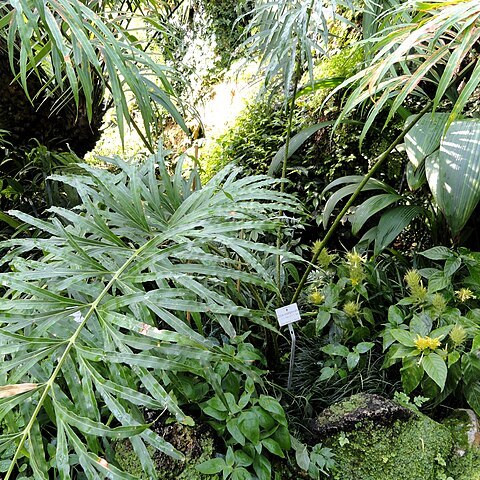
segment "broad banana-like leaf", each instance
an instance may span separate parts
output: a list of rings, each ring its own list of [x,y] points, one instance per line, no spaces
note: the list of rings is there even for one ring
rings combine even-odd
[[[435,113],[423,116],[412,128],[405,137],[405,146],[408,157],[413,166],[417,169],[423,160],[439,148],[440,142],[446,126],[449,117],[449,113]],[[415,116],[413,115],[406,120],[406,126],[407,128]]]
[[[428,183],[439,208],[443,213],[453,236],[457,236],[465,225],[472,214],[480,199],[480,120],[469,119],[452,122],[445,136],[441,141],[440,150],[426,158],[425,164]]]
[[[377,213],[401,199],[402,199],[402,196],[397,194],[380,194],[371,197],[357,207],[352,219],[352,234],[357,235],[359,231],[367,220]]]
[[[423,212],[422,208],[418,206],[399,206],[388,211],[382,216],[377,227],[374,250],[374,255],[378,255],[382,251],[409,225],[412,220]]]

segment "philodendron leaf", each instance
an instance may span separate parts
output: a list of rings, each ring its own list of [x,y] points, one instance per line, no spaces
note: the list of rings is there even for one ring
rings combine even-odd
[[[426,159],[425,163],[428,183],[438,206],[443,213],[454,237],[458,235],[472,214],[480,199],[480,121],[471,119],[452,122],[445,136],[441,141],[440,150]]]
[[[434,152],[439,148],[440,142],[447,122],[449,117],[449,113],[436,113],[434,114],[427,114],[420,119],[405,136],[405,146],[408,157],[413,166],[417,169],[423,160]],[[406,128],[410,124],[415,117],[413,115],[406,120]]]

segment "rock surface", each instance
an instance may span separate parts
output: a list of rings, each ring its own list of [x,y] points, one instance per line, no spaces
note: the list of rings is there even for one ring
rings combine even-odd
[[[359,424],[366,421],[372,422],[377,425],[390,425],[397,420],[406,420],[411,418],[414,414],[412,410],[400,405],[395,402],[375,394],[357,394],[338,404],[333,405],[322,412],[312,423],[313,438],[315,443],[323,439],[339,432],[350,432]]]

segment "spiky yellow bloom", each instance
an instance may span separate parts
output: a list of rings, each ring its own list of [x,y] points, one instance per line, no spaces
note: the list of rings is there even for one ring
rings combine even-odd
[[[330,254],[326,248],[323,248],[318,255],[317,262],[317,264],[321,267],[325,269],[328,268],[328,267],[333,260],[335,256],[334,254]],[[316,241],[313,245],[312,250],[313,254],[316,255],[320,249],[321,243],[320,241]]]
[[[450,338],[455,345],[456,346],[458,346],[464,343],[467,337],[467,333],[464,327],[458,324],[456,324],[452,329],[449,334]]]
[[[472,291],[468,288],[461,288],[460,290],[456,291],[455,290],[455,294],[459,300],[459,301],[464,302],[470,299],[474,299],[476,298]]]
[[[349,276],[352,286],[356,286],[360,284],[363,280],[365,278],[365,274],[362,266],[360,265],[358,266],[351,266],[349,269]]]
[[[439,347],[441,343],[439,338],[433,338],[433,339],[428,336],[422,337],[418,335],[416,340],[414,341],[415,345],[419,350],[423,352],[427,349],[434,350]]]
[[[447,304],[446,300],[445,299],[440,293],[435,293],[432,298],[431,302],[432,306],[437,314],[441,314],[445,311]]]
[[[410,289],[414,288],[418,286],[422,283],[420,274],[417,270],[413,269],[409,269],[406,273],[404,277],[405,280],[407,285]]]
[[[343,307],[343,311],[347,316],[351,318],[356,317],[360,314],[361,308],[360,304],[356,302],[350,301],[345,303]]]
[[[426,288],[423,285],[420,274],[417,270],[413,269],[407,271],[404,278],[410,291],[412,297],[419,303],[425,302],[428,293]]]
[[[308,298],[309,302],[313,304],[317,305],[321,304],[324,301],[325,297],[317,290],[313,290],[315,291],[311,292]]]
[[[352,267],[359,267],[367,260],[363,257],[354,249],[352,252],[347,252],[345,256],[347,264]]]

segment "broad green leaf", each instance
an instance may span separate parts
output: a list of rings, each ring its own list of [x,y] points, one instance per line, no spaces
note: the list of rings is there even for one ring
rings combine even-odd
[[[396,202],[402,199],[402,195],[392,194],[381,194],[370,197],[357,207],[351,219],[352,227],[352,233],[356,236],[361,228],[362,228],[366,221],[370,219],[377,213]]]
[[[415,340],[417,339],[417,335],[413,333],[406,330],[398,329],[392,329],[388,331],[390,332],[390,334],[401,344],[404,346],[409,347],[415,347]]]
[[[472,214],[480,199],[480,121],[470,119],[452,122],[441,143],[439,152],[426,158],[426,169],[428,182],[436,202],[441,210],[454,237],[459,234]]]
[[[266,438],[261,441],[263,445],[268,451],[281,458],[285,458],[285,456],[280,446],[273,438],[269,437]]]
[[[252,412],[247,411],[240,414],[238,421],[239,428],[243,435],[254,445],[258,444],[260,440],[260,429],[259,420],[256,414]]]
[[[422,366],[426,374],[443,390],[447,377],[448,370],[445,362],[437,353],[432,352],[423,356],[422,362]]]
[[[421,255],[432,260],[445,260],[452,257],[453,254],[452,250],[446,247],[440,246],[436,246],[438,247],[433,247],[420,253],[420,256]]]
[[[347,366],[349,370],[353,370],[357,365],[360,359],[360,354],[357,352],[349,352],[349,353],[347,356]]]
[[[343,345],[337,343],[335,344],[329,344],[321,348],[321,350],[329,355],[347,357],[349,353],[349,352],[348,348]]]
[[[405,137],[405,146],[408,157],[413,166],[418,169],[421,163],[430,155],[439,149],[440,143],[449,117],[449,113],[435,113],[429,114],[427,113],[412,127]],[[406,127],[411,123],[415,116],[411,116],[406,122]]]
[[[272,397],[264,395],[260,395],[258,402],[261,407],[272,415],[275,420],[280,423],[286,426],[287,424],[285,416],[285,412],[283,408],[277,400]]]
[[[255,472],[259,480],[271,480],[271,465],[267,457],[263,455],[256,455],[254,459],[253,466]],[[247,480],[251,479],[249,476]]]
[[[424,370],[422,366],[419,362],[417,357],[407,357],[403,359],[403,365],[400,370],[403,388],[406,394],[409,394],[418,387],[424,375]]]
[[[326,203],[322,215],[324,228],[326,228],[329,219],[333,211],[337,206],[339,202],[343,200],[344,198],[352,195],[358,187],[359,183],[364,180],[362,176],[352,176],[352,181],[345,186],[340,188],[332,194]],[[378,190],[383,190],[388,192],[391,189],[385,184],[377,180],[370,179],[363,188],[363,191]],[[324,191],[325,192],[337,184],[338,181],[334,181],[328,185]],[[351,177],[345,177],[346,180]]]
[[[377,255],[392,243],[398,236],[411,222],[415,218],[423,213],[423,208],[416,206],[400,206],[392,209],[383,214],[379,222],[377,227],[375,239],[374,254]]]
[[[400,325],[403,323],[404,319],[404,315],[401,309],[395,305],[391,305],[388,309],[388,321],[393,325]]]
[[[207,474],[215,474],[220,472],[227,466],[225,462],[222,458],[214,458],[206,461],[200,464],[195,467],[200,473]]]

